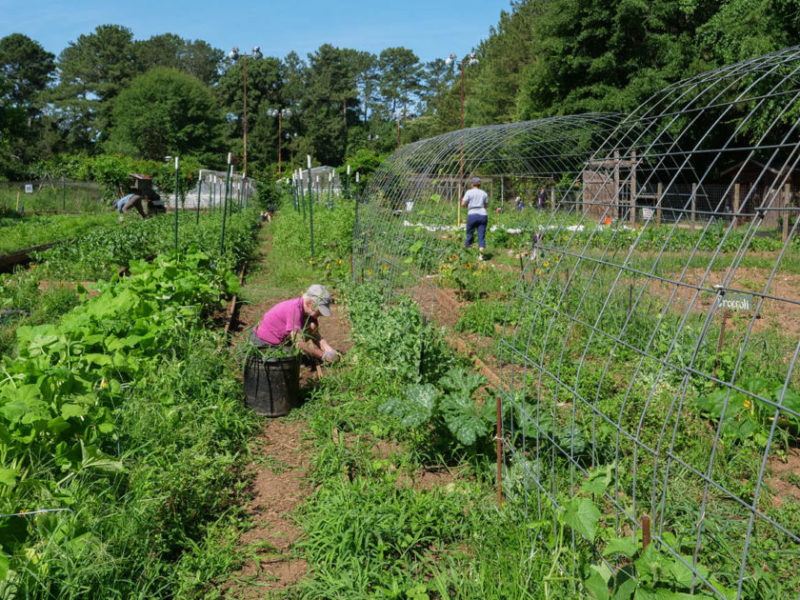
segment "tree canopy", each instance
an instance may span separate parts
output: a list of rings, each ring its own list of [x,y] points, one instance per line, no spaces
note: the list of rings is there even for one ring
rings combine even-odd
[[[221,150],[219,134],[222,120],[214,97],[210,89],[197,78],[172,68],[157,67],[135,78],[128,87],[120,93],[115,104],[114,115],[115,124],[108,145],[110,149],[126,152],[145,159],[160,160],[167,155],[202,155]]]
[[[317,162],[338,165],[361,150],[379,154],[393,151],[396,145],[459,128],[463,72],[465,127],[592,111],[628,112],[661,88],[682,78],[786,47],[800,39],[800,0],[513,0],[484,40],[475,40],[476,61],[446,63],[440,58],[423,64],[411,48],[389,47],[377,53],[325,44],[303,58],[292,51],[284,57],[240,57],[235,62],[203,40],[188,40],[167,32],[138,41],[125,25],[104,24],[70,42],[57,59],[24,34],[14,33],[0,41],[0,177],[17,177],[38,160],[59,152],[99,152],[111,149],[157,158],[169,152],[208,157],[210,167],[223,167],[226,153],[242,154],[245,115],[243,67],[247,64],[248,169],[274,169],[278,160],[299,167],[310,153]],[[756,123],[743,133],[758,135]],[[276,110],[283,116],[279,133]]]

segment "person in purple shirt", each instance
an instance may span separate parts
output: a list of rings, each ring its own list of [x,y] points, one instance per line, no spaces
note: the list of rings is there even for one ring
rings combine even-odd
[[[298,298],[293,298],[279,303],[266,312],[258,326],[251,331],[250,341],[256,348],[277,347],[291,344],[306,356],[326,362],[334,362],[338,357],[338,353],[322,336],[319,329],[318,316],[331,316],[330,304],[331,300],[330,294],[324,286],[314,283]]]

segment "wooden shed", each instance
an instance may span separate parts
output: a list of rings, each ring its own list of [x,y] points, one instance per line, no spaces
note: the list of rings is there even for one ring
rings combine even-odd
[[[739,184],[738,193],[740,199],[739,204],[739,212],[744,213],[756,213],[760,207],[771,209],[782,208],[790,201],[791,193],[800,187],[800,168],[793,168],[789,165],[782,164],[777,167],[770,166],[750,158],[727,169],[721,173],[722,179],[734,178],[733,184]],[[777,226],[780,212],[775,210],[767,210],[764,214],[763,226],[772,227]],[[787,195],[787,184],[789,191]]]

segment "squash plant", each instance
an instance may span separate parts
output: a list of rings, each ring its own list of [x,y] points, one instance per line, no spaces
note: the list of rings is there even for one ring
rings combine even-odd
[[[451,438],[463,447],[475,449],[478,444],[486,439],[494,425],[494,408],[488,404],[478,404],[473,398],[474,393],[486,382],[482,375],[470,373],[459,367],[455,367],[439,380],[437,387],[431,384],[411,384],[406,387],[404,397],[392,397],[381,406],[380,411],[399,420],[402,425],[414,429],[432,427],[438,437]]]

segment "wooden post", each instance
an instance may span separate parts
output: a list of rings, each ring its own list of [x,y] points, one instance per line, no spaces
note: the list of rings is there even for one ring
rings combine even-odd
[[[691,228],[694,232],[696,225],[696,198],[697,184],[693,182],[691,190],[691,214],[690,212]]]
[[[791,187],[789,183],[786,183],[784,187],[783,209],[782,213],[783,217],[782,222],[782,240],[784,244],[787,242],[789,233],[789,223],[791,212],[789,208],[791,201]]]
[[[457,209],[457,226],[460,227],[461,219],[460,221],[461,215],[461,202],[462,194],[461,192],[462,188],[462,184],[460,179],[457,187],[458,191],[456,199]]]
[[[627,315],[630,316],[632,308],[632,295],[633,297],[632,283],[629,283],[628,296]]]
[[[738,226],[738,215],[740,208],[740,184],[736,182],[734,186],[733,205],[733,226],[734,228]]]
[[[502,433],[501,429],[502,423],[502,403],[501,398],[498,394],[496,401],[496,449],[497,471],[497,501],[498,507],[502,505],[503,500],[502,491]]]
[[[645,551],[651,540],[651,536],[650,525],[651,525],[649,516],[645,513],[642,517],[642,551]]]
[[[663,189],[663,185],[660,181],[657,185],[656,211],[656,223],[659,228],[661,226],[662,216],[662,209]]]
[[[629,217],[631,226],[636,224],[636,190],[637,186],[636,175],[636,152],[634,148],[631,152],[631,159],[630,202],[629,201],[630,209],[630,213]]]
[[[556,200],[555,185],[554,183],[551,187],[550,194],[551,205],[551,209],[555,210],[556,206],[555,202]]]
[[[722,314],[722,321],[716,354],[712,377],[716,379],[717,375],[717,371],[719,363],[719,355],[723,346],[726,327],[730,311],[727,309],[723,309]],[[716,382],[712,382],[712,384],[715,388]]]

